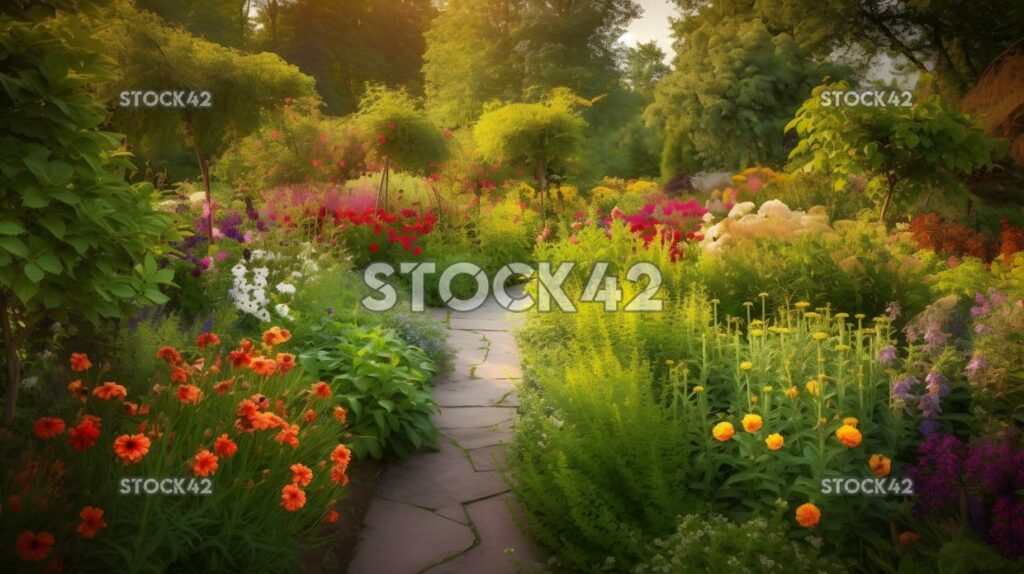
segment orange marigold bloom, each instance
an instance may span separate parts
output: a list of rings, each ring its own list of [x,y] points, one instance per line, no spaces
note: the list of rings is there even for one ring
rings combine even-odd
[[[306,496],[304,491],[293,484],[290,484],[283,487],[281,497],[281,504],[287,511],[295,511],[302,508],[306,502]]]
[[[712,432],[714,438],[721,442],[729,441],[735,434],[735,430],[732,424],[728,422],[720,422],[713,427]]]
[[[219,345],[221,341],[218,336],[214,333],[210,332],[206,332],[199,335],[196,340],[196,344],[200,347],[205,347],[209,345]]]
[[[299,444],[298,437],[299,428],[298,425],[290,425],[276,435],[275,440],[283,444],[287,444],[293,448],[297,448]]]
[[[251,355],[248,351],[242,350],[237,350],[229,352],[229,358],[234,368],[236,368],[248,366],[252,359]]]
[[[98,439],[100,432],[100,428],[91,420],[87,419],[69,431],[69,440],[71,445],[77,450],[84,450],[93,446]]]
[[[262,340],[266,345],[274,346],[288,341],[291,337],[290,332],[277,326],[273,326],[262,334]]]
[[[336,464],[332,466],[331,473],[331,481],[342,486],[346,486],[349,482],[349,479],[346,473],[347,469],[346,465]]]
[[[250,398],[257,406],[261,410],[266,409],[269,405],[269,398],[262,394],[258,393],[251,396]]]
[[[324,522],[328,524],[333,524],[338,522],[340,515],[336,510],[330,509],[326,514],[324,518]]]
[[[898,542],[900,547],[905,549],[910,548],[917,544],[920,538],[918,534],[912,531],[905,531],[898,536]]]
[[[250,352],[253,348],[253,342],[248,339],[242,339],[239,344],[242,351],[246,352]]]
[[[65,424],[62,419],[54,417],[40,417],[33,426],[34,433],[41,439],[48,439],[63,433],[65,429]]]
[[[308,423],[311,423],[315,421],[317,417],[317,413],[312,409],[308,409],[303,416],[304,420]]]
[[[238,448],[236,443],[230,439],[227,433],[222,433],[216,440],[214,444],[214,448],[219,455],[226,458],[233,456],[237,452]]]
[[[70,358],[71,368],[74,372],[81,372],[89,369],[92,365],[87,355],[83,353],[72,353]]]
[[[192,471],[198,476],[206,477],[214,474],[218,467],[218,456],[205,449],[198,452],[194,457]]]
[[[869,467],[872,473],[877,477],[885,477],[891,472],[891,460],[886,456],[878,454],[873,454],[869,460]]]
[[[233,380],[226,380],[214,384],[213,388],[218,395],[222,395],[232,390],[234,382]]]
[[[332,392],[331,387],[326,383],[322,381],[315,383],[312,387],[311,392],[316,396],[320,398],[326,398],[331,396]]]
[[[105,382],[101,386],[94,388],[92,394],[103,400],[122,399],[126,397],[127,393],[125,387],[113,382]]]
[[[761,429],[763,425],[763,421],[761,416],[754,414],[746,414],[741,421],[744,430],[751,433]]]
[[[799,525],[806,528],[813,528],[820,522],[821,514],[820,509],[812,503],[804,503],[797,508],[795,514],[796,520]]]
[[[202,393],[198,387],[188,384],[184,384],[179,386],[175,394],[182,404],[196,404],[202,400]]]
[[[85,402],[88,396],[89,392],[80,379],[69,382],[68,387],[67,387],[72,396],[78,398],[83,402]]]
[[[45,559],[51,552],[55,541],[53,535],[48,532],[42,531],[37,534],[30,531],[24,531],[18,534],[15,544],[19,557],[26,561],[35,562]]]
[[[259,412],[259,407],[255,402],[249,399],[243,399],[240,403],[236,413],[238,417],[243,417],[250,418]]]
[[[188,374],[186,370],[182,367],[176,365],[172,365],[171,368],[170,381],[180,384],[185,384],[187,381]]]
[[[857,428],[859,424],[859,420],[855,417],[845,417],[842,421],[844,425],[853,426],[851,427]]]
[[[156,356],[164,360],[171,365],[175,365],[181,362],[181,357],[178,351],[172,347],[168,346],[162,346],[157,351]]]
[[[296,366],[294,354],[284,353],[278,353],[275,358],[280,372],[285,373],[291,370]]]
[[[347,465],[351,459],[351,452],[344,444],[340,444],[335,447],[330,456],[332,461],[337,464]]]
[[[794,399],[798,397],[799,391],[797,387],[795,386],[791,386],[786,390],[786,394],[789,398]]]
[[[850,448],[854,448],[860,444],[862,440],[862,436],[859,430],[852,426],[848,425],[842,425],[836,432],[836,437],[845,445]]]
[[[339,406],[335,406],[333,412],[335,417],[339,422],[344,423],[347,417],[347,411],[343,407]]]
[[[127,465],[128,464],[139,462],[148,452],[151,442],[144,434],[136,434],[132,435],[124,434],[115,439],[113,448],[118,457]]]
[[[313,475],[311,469],[300,463],[297,463],[290,466],[290,469],[293,474],[292,479],[293,484],[297,484],[303,487],[308,486],[312,479]]]
[[[773,451],[781,449],[784,445],[784,438],[781,434],[777,433],[773,433],[768,436],[765,440],[766,445],[768,449]]]
[[[249,368],[258,375],[263,376],[268,376],[272,375],[276,372],[277,364],[272,360],[261,357],[252,358],[249,364]]]
[[[102,529],[107,527],[107,523],[103,519],[104,510],[90,506],[85,506],[79,515],[82,520],[77,529],[80,535],[86,539],[92,539]]]

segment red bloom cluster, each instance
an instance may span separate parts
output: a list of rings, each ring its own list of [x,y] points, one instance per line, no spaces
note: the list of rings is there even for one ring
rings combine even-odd
[[[432,232],[438,219],[433,213],[423,212],[413,209],[404,209],[396,214],[376,207],[360,211],[349,209],[337,209],[332,212],[333,223],[346,231],[354,231],[353,235],[362,235],[361,239],[368,242],[366,249],[373,253],[378,252],[385,241],[389,244],[400,245],[402,249],[415,255],[422,253],[422,248],[416,244],[419,238]]]
[[[675,199],[664,199],[654,203],[648,203],[639,211],[632,215],[624,213],[616,208],[605,221],[609,223],[613,220],[623,220],[631,232],[639,236],[646,249],[655,239],[660,237],[661,242],[669,247],[673,262],[682,257],[683,251],[681,244],[683,240],[699,240],[704,237],[699,232],[701,219],[708,211],[692,198],[685,202]]]
[[[912,236],[919,247],[948,255],[959,256],[969,256],[978,258],[988,261],[995,255],[992,238],[988,234],[980,233],[966,226],[954,221],[946,221],[937,213],[917,214],[913,219],[909,227]]]

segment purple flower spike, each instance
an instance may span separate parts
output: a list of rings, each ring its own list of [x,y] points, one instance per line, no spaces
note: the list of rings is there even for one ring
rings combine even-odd
[[[888,345],[882,348],[879,352],[878,357],[879,362],[885,364],[889,364],[895,361],[897,357],[896,349],[892,345]]]

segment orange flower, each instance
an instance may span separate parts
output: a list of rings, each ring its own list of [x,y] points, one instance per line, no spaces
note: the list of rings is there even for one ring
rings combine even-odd
[[[151,442],[144,434],[137,434],[133,435],[123,434],[115,439],[113,448],[118,457],[127,465],[128,464],[139,462],[148,452]]]
[[[74,380],[69,383],[67,387],[72,396],[78,398],[83,402],[85,402],[89,393],[88,389],[84,386],[81,380]]]
[[[90,419],[86,419],[78,425],[69,431],[69,440],[71,445],[77,450],[84,450],[93,446],[96,442],[100,433],[99,427]]]
[[[316,420],[317,416],[316,412],[312,409],[308,409],[303,416],[304,420],[308,423],[312,423]]]
[[[806,528],[813,528],[820,522],[821,514],[820,509],[815,505],[811,503],[804,503],[797,508],[795,514],[796,520],[799,525]]]
[[[221,341],[217,335],[211,332],[206,332],[201,334],[197,337],[196,344],[200,347],[205,347],[209,345],[219,345]]]
[[[845,417],[842,421],[844,425],[853,426],[851,427],[857,428],[859,424],[859,420],[855,417]]]
[[[331,387],[326,383],[322,381],[315,383],[312,387],[311,392],[316,396],[320,398],[326,398],[331,396],[332,392]]]
[[[293,484],[297,484],[302,487],[308,486],[312,479],[313,475],[311,469],[300,463],[296,463],[289,467],[293,474],[292,479]]]
[[[742,420],[742,426],[746,432],[755,432],[761,429],[763,425],[762,417],[755,414],[746,414]]]
[[[275,325],[263,333],[262,340],[266,345],[274,346],[288,341],[291,337],[290,332]]]
[[[781,434],[777,433],[773,433],[768,436],[765,440],[766,445],[768,449],[773,451],[778,450],[782,448],[784,444],[784,438]]]
[[[869,467],[872,473],[877,477],[885,477],[891,472],[891,460],[886,456],[878,454],[873,454],[869,460]]]
[[[899,546],[905,549],[910,548],[916,545],[920,538],[918,534],[912,531],[905,531],[899,535],[898,540]]]
[[[261,357],[252,358],[249,364],[249,368],[258,375],[263,376],[268,376],[272,375],[276,372],[277,364],[272,360]]]
[[[236,368],[248,366],[252,359],[251,355],[248,351],[240,350],[229,352],[229,358],[231,361],[233,367]]]
[[[293,369],[296,365],[294,355],[287,353],[278,353],[276,356],[276,360],[280,372],[285,373]]]
[[[239,344],[240,346],[240,350],[244,352],[250,352],[253,348],[253,342],[248,339],[242,339]]]
[[[293,484],[289,484],[282,489],[281,504],[287,511],[295,511],[302,508],[306,502],[306,496],[304,491]]]
[[[215,442],[214,447],[217,453],[222,457],[228,458],[232,456],[237,452],[238,448],[236,443],[230,439],[226,432],[218,437]]]
[[[339,406],[335,406],[333,412],[335,418],[341,423],[345,423],[347,416],[347,411],[343,407]]]
[[[17,535],[15,546],[19,557],[26,561],[33,562],[41,561],[49,555],[55,542],[53,535],[48,532],[42,531],[37,534],[30,531],[23,531]]]
[[[162,346],[157,351],[156,356],[166,361],[168,364],[175,365],[181,362],[181,357],[178,351],[172,347],[168,346]]]
[[[185,384],[187,381],[188,374],[186,370],[182,367],[177,365],[171,365],[171,373],[169,378],[173,382],[180,384]]]
[[[214,474],[218,467],[218,457],[206,449],[200,451],[194,456],[192,470],[198,476],[206,477]]]
[[[836,432],[836,437],[845,445],[850,448],[854,448],[860,444],[862,440],[862,435],[855,427],[848,425],[842,425]]]
[[[269,406],[269,398],[264,395],[258,393],[251,396],[250,398],[257,406],[261,411]]]
[[[103,519],[104,510],[90,506],[85,506],[79,515],[82,520],[77,529],[81,536],[86,539],[92,539],[102,529],[107,527],[107,523]]]
[[[226,380],[214,384],[213,388],[218,395],[222,395],[232,390],[234,382],[233,380]]]
[[[338,484],[345,486],[348,484],[349,480],[346,473],[347,469],[347,466],[338,464],[332,466],[331,473],[331,481]]]
[[[125,387],[113,382],[105,382],[102,386],[94,388],[92,394],[103,400],[120,399],[125,398],[127,393]]]
[[[797,387],[795,386],[791,386],[786,390],[786,394],[789,398],[794,399],[798,397],[799,391]]]
[[[240,403],[236,413],[238,417],[243,417],[250,418],[259,412],[259,407],[255,402],[249,399],[244,399]]]
[[[198,387],[188,384],[184,384],[179,386],[175,394],[182,404],[196,404],[200,402],[202,398],[202,393]]]
[[[721,442],[729,441],[734,436],[735,432],[733,425],[728,422],[720,422],[713,427],[712,433],[715,439]]]
[[[292,425],[287,427],[275,436],[275,440],[283,444],[287,444],[293,448],[297,448],[299,444],[297,436],[299,431],[298,425]]]
[[[333,524],[339,521],[339,513],[335,510],[332,509],[327,512],[324,518],[324,522],[327,524]]]
[[[351,452],[344,444],[340,444],[335,447],[330,456],[331,460],[335,463],[341,465],[347,465],[351,459]]]
[[[81,372],[89,369],[92,365],[87,355],[83,353],[72,353],[70,359],[71,367],[74,372]]]
[[[41,417],[35,422],[33,429],[35,434],[42,439],[48,439],[63,433],[65,429],[65,424],[63,420],[55,417]]]

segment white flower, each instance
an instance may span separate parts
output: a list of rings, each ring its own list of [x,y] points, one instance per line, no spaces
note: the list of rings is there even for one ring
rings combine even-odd
[[[232,274],[236,277],[236,282],[238,278],[244,280],[244,276],[246,275],[247,271],[246,267],[240,262],[233,266],[231,270]]]
[[[756,205],[752,202],[745,202],[734,205],[729,212],[727,217],[732,218],[739,218],[754,211]]]
[[[303,276],[302,272],[298,271],[294,271],[289,275],[293,278],[298,279],[303,277]]]
[[[296,292],[296,288],[294,285],[282,282],[275,287],[278,292],[284,294],[293,294]]]
[[[271,321],[271,316],[268,310],[264,309],[260,309],[259,311],[253,314],[259,319],[264,322],[268,322]]]
[[[287,305],[282,303],[275,306],[275,310],[279,316],[284,317],[282,318],[290,319],[290,309]]]
[[[762,217],[789,217],[792,213],[789,207],[778,199],[772,199],[765,202],[758,210],[758,215]]]
[[[260,249],[252,250],[251,257],[252,260],[258,260],[263,259],[266,255],[265,251]]]

